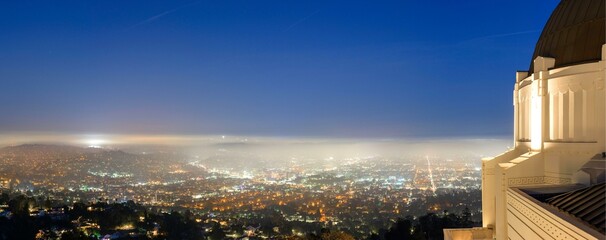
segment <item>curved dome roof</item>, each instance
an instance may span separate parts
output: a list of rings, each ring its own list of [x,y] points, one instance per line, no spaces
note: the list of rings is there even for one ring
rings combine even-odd
[[[601,59],[601,46],[606,43],[605,6],[606,0],[562,0],[554,10],[544,28],[536,45],[530,66],[530,73],[533,73],[533,60],[539,56],[555,58],[555,67],[561,67],[580,63],[598,61]]]

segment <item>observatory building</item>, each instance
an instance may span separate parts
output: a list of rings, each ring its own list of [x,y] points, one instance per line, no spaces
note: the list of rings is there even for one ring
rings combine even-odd
[[[513,88],[514,124],[513,134],[514,148],[495,157],[482,159],[482,228],[464,229],[444,229],[445,239],[605,239],[606,194],[604,182],[606,163],[606,102],[605,93],[606,63],[605,0],[562,0],[550,16],[536,44],[528,71],[517,71]]]

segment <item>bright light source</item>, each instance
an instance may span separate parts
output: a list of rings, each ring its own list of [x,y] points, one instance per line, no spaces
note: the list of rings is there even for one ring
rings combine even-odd
[[[100,148],[102,145],[107,143],[107,141],[102,139],[90,139],[86,140],[87,145],[90,147],[96,148]]]
[[[531,125],[531,146],[532,150],[541,150],[542,142],[542,105],[541,107],[542,101],[542,97],[537,95],[538,89],[538,83],[534,82],[532,87],[533,87],[532,91],[533,95],[531,99],[531,111],[530,115]]]

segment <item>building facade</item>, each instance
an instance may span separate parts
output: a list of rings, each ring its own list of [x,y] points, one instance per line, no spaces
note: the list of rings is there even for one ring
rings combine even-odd
[[[445,239],[604,239],[604,176],[606,144],[606,102],[605,93],[606,63],[605,0],[562,0],[556,8],[547,22],[536,45],[529,70],[517,72],[513,88],[514,124],[513,134],[514,148],[496,157],[482,159],[482,191],[483,229],[455,229],[445,230]],[[567,203],[559,205],[553,202],[559,199]]]

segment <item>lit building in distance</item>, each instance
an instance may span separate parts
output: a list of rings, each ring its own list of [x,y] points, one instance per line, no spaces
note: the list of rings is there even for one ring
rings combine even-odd
[[[606,166],[606,100],[605,95],[606,63],[605,0],[562,0],[553,12],[546,24],[536,45],[529,71],[517,71],[513,94],[514,116],[514,148],[496,157],[482,159],[482,191],[483,227],[475,229],[444,229],[446,239],[605,239],[605,195],[604,174]]]

